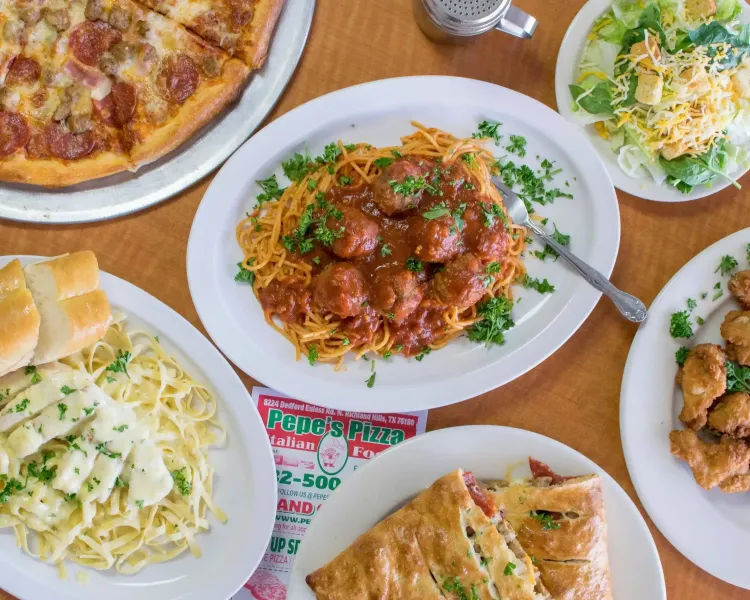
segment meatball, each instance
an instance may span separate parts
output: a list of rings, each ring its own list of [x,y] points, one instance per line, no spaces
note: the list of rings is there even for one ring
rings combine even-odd
[[[435,275],[432,282],[432,292],[436,300],[448,306],[454,306],[465,308],[473,305],[485,294],[484,284],[480,275],[483,269],[481,261],[471,253],[467,253],[447,263],[444,269]]]
[[[744,308],[750,309],[750,270],[744,270],[736,273],[730,279],[728,286],[729,290]]]
[[[409,230],[410,241],[414,249],[414,254],[421,260],[429,262],[447,262],[456,256],[460,251],[459,245],[460,241],[459,232],[453,217],[448,214],[435,219],[425,219],[421,214],[411,218]]]
[[[406,181],[407,185],[401,187],[408,187],[409,178],[417,179],[429,175],[429,170],[425,165],[421,167],[417,164],[406,159],[396,161],[385,168],[381,174],[375,179],[373,187],[374,202],[382,212],[389,216],[405,212],[416,206],[422,193],[422,189],[416,190],[412,193],[399,193],[394,189]]]
[[[339,328],[339,332],[345,336],[351,346],[355,347],[370,343],[374,340],[377,333],[380,327],[380,321],[379,317],[375,311],[370,309],[365,308],[362,312],[354,317],[345,319]]]
[[[366,301],[365,283],[362,273],[352,263],[336,263],[328,267],[316,278],[313,297],[316,304],[322,309],[343,317],[349,317],[354,316],[361,312]]]
[[[303,280],[291,279],[293,280],[274,280],[266,287],[261,289],[259,293],[261,304],[264,310],[273,314],[286,323],[301,323],[304,319],[305,314],[309,311],[311,293]]]
[[[325,225],[333,231],[341,233],[340,237],[336,238],[332,246],[333,253],[342,258],[350,258],[368,255],[374,251],[378,244],[379,227],[377,223],[366,216],[363,212],[356,208],[347,206],[338,206],[339,213],[335,213],[328,217]]]
[[[506,256],[508,245],[508,234],[505,228],[505,223],[499,218],[493,218],[488,227],[484,212],[477,206],[473,206],[465,212],[464,216],[467,226],[465,232],[466,245],[469,250],[482,260],[487,262],[500,261]]]
[[[417,278],[413,272],[394,267],[377,270],[370,294],[370,300],[372,307],[386,315],[392,321],[397,323],[402,321],[414,312],[419,305],[424,295],[424,285]]]

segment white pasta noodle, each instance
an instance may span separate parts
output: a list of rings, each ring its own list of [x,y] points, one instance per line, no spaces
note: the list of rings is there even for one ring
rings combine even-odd
[[[223,523],[228,519],[212,500],[214,471],[208,460],[209,447],[223,444],[226,434],[217,417],[217,401],[210,391],[192,379],[175,359],[167,355],[156,338],[142,331],[126,331],[124,319],[112,325],[102,341],[62,361],[77,372],[86,371],[103,391],[113,399],[114,411],[121,407],[131,416],[135,413],[135,427],[148,442],[130,452],[115,453],[116,441],[90,452],[84,437],[60,436],[45,443],[37,452],[19,459],[9,446],[7,432],[0,437],[0,528],[13,527],[18,545],[30,556],[58,565],[63,574],[66,559],[92,569],[105,570],[114,567],[118,573],[133,574],[151,564],[167,561],[188,550],[199,558],[198,534],[209,530],[209,511]],[[150,456],[156,458],[172,490],[149,506],[149,501],[129,498],[128,482],[135,482],[138,476],[129,457],[155,447]],[[58,488],[68,484],[81,486],[77,494],[66,494]],[[112,482],[111,491],[92,488],[106,477]],[[79,475],[79,462],[84,472],[78,483],[72,471]],[[68,466],[71,472],[63,483],[62,473]],[[128,429],[123,424],[114,431]]]

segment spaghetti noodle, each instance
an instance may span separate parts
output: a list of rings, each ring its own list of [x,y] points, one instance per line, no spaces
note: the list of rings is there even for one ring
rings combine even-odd
[[[387,216],[367,205],[364,194],[395,161],[405,160],[433,170],[436,178],[424,177],[422,200],[418,209],[433,207],[424,219],[443,214],[449,222],[451,207],[446,207],[441,186],[463,181],[461,209],[453,208],[451,233],[464,224],[464,211],[473,210],[484,217],[486,225],[491,225],[495,216],[504,223],[507,242],[501,257],[487,265],[481,276],[484,280],[483,301],[500,296],[512,299],[511,283],[524,277],[525,270],[521,257],[525,247],[526,229],[511,222],[498,191],[491,183],[490,174],[497,169],[496,161],[481,139],[470,138],[460,139],[444,131],[413,123],[417,131],[401,139],[402,146],[376,148],[364,143],[346,145],[340,142],[328,146],[323,156],[313,159],[299,155],[283,169],[293,181],[289,187],[280,190],[274,177],[262,182],[267,192],[259,197],[260,205],[237,225],[236,237],[244,255],[241,266],[263,306],[266,322],[294,344],[298,361],[305,354],[310,361],[334,362],[339,369],[346,354],[353,353],[357,359],[370,352],[388,356],[398,351],[408,355],[444,347],[479,320],[476,302],[467,307],[445,306],[439,309],[439,333],[429,337],[428,343],[418,347],[401,341],[405,336],[402,330],[410,324],[397,323],[386,313],[367,316],[343,318],[308,301],[298,319],[280,318],[280,310],[263,302],[262,293],[279,282],[285,282],[284,294],[290,298],[308,293],[315,278],[327,264],[341,259],[331,255],[331,239],[335,240],[337,231],[325,227],[327,216],[339,206],[362,200],[360,207],[384,228],[409,222],[403,215]],[[354,264],[367,267],[366,262],[378,261],[378,267],[387,266],[393,248],[379,238],[381,245],[373,256],[353,259]],[[306,240],[299,232],[309,232],[316,213],[324,231]],[[367,318],[377,318],[377,324],[368,323],[370,336],[356,335]],[[420,179],[408,178],[388,182],[395,190]],[[424,261],[428,268],[437,273],[440,266]],[[452,181],[438,183],[441,172]],[[331,207],[320,216],[321,207]],[[420,309],[421,319],[426,319],[424,310]],[[427,295],[421,306],[429,303]]]

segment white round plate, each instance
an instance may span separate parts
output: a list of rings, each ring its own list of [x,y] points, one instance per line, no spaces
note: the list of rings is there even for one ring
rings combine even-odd
[[[734,585],[750,589],[750,571],[743,556],[750,543],[750,505],[745,494],[726,494],[718,490],[704,491],[694,480],[687,463],[670,455],[669,431],[686,428],[677,418],[684,403],[681,391],[675,382],[676,372],[675,353],[680,346],[710,342],[721,344],[720,326],[726,313],[739,307],[726,289],[727,278],[715,272],[722,256],[733,255],[740,264],[739,269],[747,268],[746,247],[750,239],[750,228],[731,235],[707,248],[685,265],[668,283],[650,306],[648,319],[640,328],[630,349],[623,377],[620,407],[620,423],[622,444],[629,472],[641,502],[657,527],[678,550],[696,565],[715,576]],[[686,310],[687,298],[697,299],[698,305],[692,312],[694,338],[674,340],[669,333],[671,313]],[[721,282],[722,296],[713,302],[716,282]],[[701,326],[695,325],[698,316],[706,322]],[[700,299],[701,293],[707,293],[706,299]]]
[[[592,125],[583,126],[576,119],[573,109],[573,102],[568,86],[576,81],[579,63],[586,41],[595,21],[612,6],[612,0],[589,0],[581,9],[569,26],[559,51],[556,65],[555,80],[556,103],[560,114],[583,131],[599,153],[615,186],[624,192],[643,199],[664,202],[681,202],[699,199],[713,194],[727,187],[729,183],[725,181],[715,182],[712,186],[698,185],[688,194],[683,194],[673,187],[665,184],[658,184],[649,177],[633,178],[627,175],[618,165],[617,154],[610,149],[609,143],[598,136]],[[750,6],[743,2],[743,19],[750,22]],[[737,172],[734,177],[741,177],[745,172]]]
[[[321,154],[326,143],[339,139],[345,143],[366,142],[379,146],[399,144],[400,137],[413,132],[412,120],[444,129],[458,136],[470,136],[484,118],[501,122],[507,145],[508,134],[524,135],[528,141],[528,154],[525,160],[512,159],[539,168],[539,157],[552,159],[563,171],[553,184],[572,193],[575,199],[558,198],[552,206],[538,207],[539,213],[572,237],[571,249],[607,276],[612,272],[619,244],[619,215],[616,195],[600,159],[580,133],[556,113],[535,100],[490,83],[451,77],[408,77],[374,82],[338,91],[312,101],[288,113],[258,132],[228,161],[209,187],[195,216],[188,245],[187,266],[191,295],[203,324],[222,351],[245,372],[269,386],[297,398],[326,407],[369,412],[401,412],[447,405],[486,392],[518,377],[540,363],[568,339],[591,312],[601,295],[559,261],[543,263],[529,255],[527,264],[530,276],[549,279],[558,290],[545,296],[518,287],[515,295],[523,299],[513,311],[516,327],[508,333],[506,345],[489,348],[461,339],[417,362],[399,357],[377,362],[375,387],[364,385],[370,374],[370,363],[349,361],[345,371],[335,372],[330,365],[295,361],[294,347],[266,323],[259,303],[248,286],[233,282],[242,253],[235,239],[236,225],[253,206],[259,190],[256,181],[275,173],[286,186],[279,164],[297,151]],[[493,148],[498,156],[509,154],[502,146]],[[542,250],[537,241],[530,250]]]
[[[507,466],[526,463],[529,456],[547,463],[558,473],[568,475],[598,474],[602,478],[609,536],[608,547],[615,599],[666,600],[665,584],[659,556],[648,528],[637,508],[617,482],[593,462],[578,452],[550,438],[525,430],[494,426],[468,426],[444,429],[413,438],[388,450],[354,473],[332,494],[313,520],[295,560],[287,594],[287,600],[314,600],[314,595],[305,582],[305,576],[328,562],[345,549],[360,535],[407,502],[440,477],[458,468],[473,472],[478,480],[504,478]],[[513,474],[523,476],[520,469]]]
[[[267,59],[262,69],[252,74],[238,100],[178,148],[155,162],[141,166],[136,172],[125,172],[56,190],[27,185],[0,183],[0,218],[21,221],[45,223],[78,223],[104,220],[138,211],[172,197],[209,174],[234,152],[263,121],[282,94],[294,72],[304,49],[313,19],[315,0],[286,0],[271,40]]]
[[[276,479],[272,453],[265,429],[246,389],[232,368],[211,343],[186,320],[161,302],[128,282],[106,273],[101,273],[101,285],[113,307],[126,314],[129,329],[142,329],[160,335],[160,342],[169,354],[176,357],[195,378],[206,385],[219,398],[218,416],[228,432],[226,446],[209,450],[210,461],[216,470],[214,500],[226,513],[229,520],[225,525],[210,516],[211,529],[195,538],[204,554],[198,560],[188,553],[166,563],[150,566],[134,576],[120,575],[113,571],[103,572],[79,567],[70,561],[66,562],[67,580],[61,580],[55,567],[28,557],[16,545],[12,530],[0,528],[0,587],[22,600],[176,600],[227,600],[246,582],[262,558],[271,535],[276,511]],[[76,583],[76,574],[80,572],[87,572],[89,580],[83,584]],[[18,257],[26,264],[42,257]],[[4,265],[14,257],[0,257],[0,265]]]

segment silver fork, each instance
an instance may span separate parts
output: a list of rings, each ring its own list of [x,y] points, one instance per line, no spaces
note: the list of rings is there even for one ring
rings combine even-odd
[[[608,297],[624,317],[633,322],[639,323],[644,321],[647,316],[647,309],[641,300],[618,289],[603,275],[580,259],[564,246],[558,243],[531,219],[523,201],[496,176],[492,176],[492,182],[503,194],[506,208],[513,222],[525,226],[552,248],[572,266],[588,283]]]

